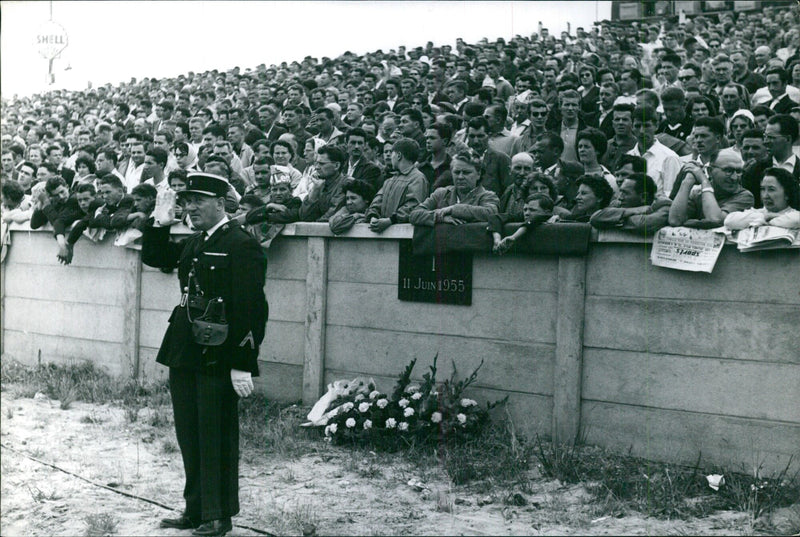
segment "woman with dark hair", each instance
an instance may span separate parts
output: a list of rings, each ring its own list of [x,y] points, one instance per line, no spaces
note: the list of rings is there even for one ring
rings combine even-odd
[[[345,205],[332,216],[329,221],[329,226],[332,232],[336,235],[342,234],[350,229],[355,224],[365,222],[365,214],[375,195],[375,190],[371,184],[362,180],[354,179],[346,183],[343,188],[345,195]]]
[[[690,99],[687,106],[687,115],[693,119],[691,120],[696,120],[702,117],[713,117],[717,115],[717,111],[711,100],[701,95]]]
[[[615,193],[618,187],[615,176],[604,166],[599,163],[599,159],[605,154],[607,147],[607,141],[604,133],[598,129],[590,127],[578,132],[576,138],[576,152],[579,162],[584,166],[584,175],[592,175],[604,178],[609,184]]]
[[[78,157],[75,162],[75,167],[76,175],[74,180],[79,180],[89,175],[94,175],[96,172],[96,166],[94,161],[89,155],[85,154]]]
[[[760,185],[760,191],[763,207],[729,213],[724,221],[725,227],[732,230],[740,230],[752,226],[767,225],[800,230],[800,187],[790,172],[781,168],[773,167],[766,170]]]
[[[575,197],[575,202],[571,213],[567,216],[561,217],[555,214],[550,220],[550,222],[564,221],[567,222],[588,222],[593,213],[608,206],[614,195],[614,191],[604,178],[592,175],[583,175],[577,181],[578,190]]]

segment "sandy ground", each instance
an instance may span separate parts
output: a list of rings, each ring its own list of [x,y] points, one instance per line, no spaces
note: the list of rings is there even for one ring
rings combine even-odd
[[[343,535],[724,535],[752,533],[752,527],[745,513],[722,513],[707,518],[688,521],[663,521],[632,514],[620,518],[608,517],[582,486],[563,486],[557,482],[534,478],[526,492],[488,487],[450,487],[443,472],[425,473],[400,462],[387,463],[387,456],[357,455],[322,443],[318,452],[291,461],[266,456],[253,463],[240,463],[240,497],[243,513],[234,519],[233,535],[259,535],[258,530],[280,534]],[[158,529],[158,520],[173,513],[167,509],[102,488],[28,458],[40,459],[95,482],[181,510],[182,468],[171,427],[152,428],[145,408],[136,423],[128,423],[122,409],[112,406],[75,403],[67,411],[45,397],[13,399],[6,391],[0,396],[1,487],[0,496],[0,533],[4,536],[64,536],[87,535],[88,516],[107,515],[116,522],[115,534],[127,536],[190,535],[188,531]],[[507,499],[517,493],[516,503]],[[167,414],[168,408],[155,410]]]

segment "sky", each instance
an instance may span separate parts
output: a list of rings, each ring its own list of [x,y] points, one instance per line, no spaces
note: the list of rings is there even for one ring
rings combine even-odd
[[[70,44],[54,62],[55,84],[48,88],[85,89],[90,81],[95,86],[145,77],[173,77],[187,72],[248,67],[303,59],[306,55],[335,57],[348,50],[359,54],[380,48],[386,50],[405,44],[408,49],[433,41],[436,45],[453,44],[458,36],[471,43],[483,37],[508,39],[516,34],[529,35],[537,30],[539,20],[553,33],[561,33],[570,21],[573,34],[578,25],[588,30],[594,21],[610,17],[610,2],[581,1],[499,2],[453,1],[444,2],[292,1],[266,2],[246,1],[129,1],[52,2],[53,20],[65,27]],[[50,1],[1,1],[0,43],[2,96],[26,95],[47,89],[48,61],[41,57],[34,42],[39,29],[50,17]]]

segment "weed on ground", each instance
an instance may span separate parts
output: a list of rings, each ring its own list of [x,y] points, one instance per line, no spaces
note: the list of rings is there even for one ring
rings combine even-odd
[[[90,537],[102,537],[112,535],[116,533],[118,525],[118,520],[115,516],[108,514],[99,514],[97,515],[89,515],[85,518],[86,530],[85,536]]]
[[[791,459],[782,471],[765,478],[758,469],[751,475],[741,472],[704,468],[700,458],[691,466],[656,462],[628,455],[615,453],[595,447],[572,444],[563,445],[537,440],[536,454],[545,476],[567,483],[586,483],[597,501],[607,505],[610,513],[619,513],[627,508],[659,519],[685,519],[707,516],[717,511],[733,510],[748,513],[753,520],[776,509],[797,503],[800,498],[800,481],[797,473],[790,475]],[[706,474],[725,474],[725,484],[716,491],[709,487]]]

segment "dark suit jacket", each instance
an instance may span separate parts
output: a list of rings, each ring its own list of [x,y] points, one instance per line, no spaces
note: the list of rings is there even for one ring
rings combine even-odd
[[[364,180],[373,186],[376,193],[383,184],[384,180],[380,168],[376,165],[361,158],[357,163],[353,170],[352,177],[355,179]]]
[[[789,114],[793,107],[798,106],[788,95],[784,95],[775,105],[776,106],[769,105],[772,110],[777,114]]]
[[[194,294],[194,281],[189,282],[189,272],[194,269],[197,284],[207,299],[223,298],[228,327],[227,339],[219,346],[204,346],[194,342],[189,314],[194,318],[203,313],[192,310],[183,302],[173,309],[156,361],[169,367],[201,371],[220,376],[228,376],[231,369],[246,371],[258,376],[257,355],[264,336],[268,312],[264,291],[267,263],[265,254],[256,240],[236,223],[226,223],[204,242],[202,233],[197,233],[178,243],[171,242],[169,227],[145,227],[142,248],[142,260],[146,265],[162,268],[178,268],[179,285],[182,291],[189,286]]]
[[[288,131],[282,126],[277,124],[278,123],[273,123],[272,127],[265,132],[265,135],[269,141],[274,141],[278,139],[282,135]],[[298,142],[298,147],[301,147],[299,143]]]
[[[511,185],[510,171],[511,159],[503,153],[498,152],[491,149],[487,149],[482,161],[480,185],[486,189],[494,192],[499,196]]]
[[[598,128],[605,133],[607,139],[613,138],[615,134],[613,127],[613,112],[609,112],[603,119]]]
[[[54,199],[41,209],[37,209],[33,211],[30,221],[30,225],[31,229],[36,229],[48,223],[53,227],[53,232],[54,236],[61,235],[66,235],[66,231],[72,223],[79,219],[83,214],[79,207],[75,196],[71,196],[66,202],[61,203]]]
[[[754,207],[759,208],[763,206],[760,196],[760,183],[763,178],[765,170],[773,165],[771,157],[761,161],[756,161],[746,166],[743,172],[741,183],[743,187],[752,193],[754,197]]]

